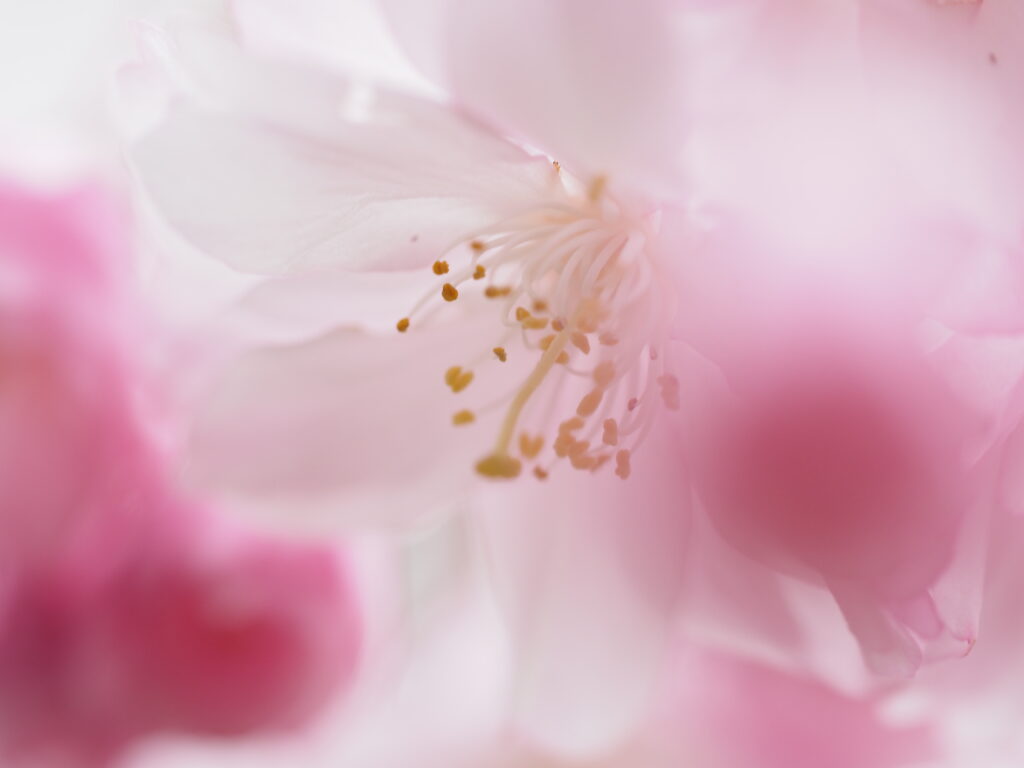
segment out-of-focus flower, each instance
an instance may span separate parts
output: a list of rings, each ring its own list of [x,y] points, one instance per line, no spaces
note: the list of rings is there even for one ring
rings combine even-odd
[[[539,480],[573,473],[605,512],[580,508],[579,554],[594,543],[577,585],[596,592],[577,602],[572,632],[544,637],[530,653],[546,658],[550,641],[562,652],[596,639],[604,617],[597,598],[634,619],[576,664],[579,682],[598,673],[587,663],[631,659],[645,672],[622,679],[623,665],[606,666],[630,691],[615,702],[567,685],[553,707],[569,718],[595,718],[602,726],[561,727],[561,737],[576,744],[617,738],[638,714],[664,641],[687,524],[685,482],[665,428],[680,399],[669,335],[674,308],[672,267],[679,244],[681,191],[666,180],[679,175],[678,135],[686,126],[662,123],[642,142],[645,158],[626,158],[653,123],[643,115],[675,102],[681,84],[675,64],[659,57],[672,51],[669,5],[645,2],[626,12],[612,4],[567,14],[547,52],[553,70],[571,76],[559,114],[596,143],[564,166],[529,152],[457,110],[261,56],[231,36],[186,26],[146,32],[143,61],[124,72],[128,89],[169,90],[163,109],[130,150],[144,188],[165,218],[201,250],[239,269],[269,276],[242,304],[248,324],[241,352],[199,388],[190,440],[192,480],[249,510],[389,525],[446,512],[466,499],[479,475],[517,481],[504,501],[524,503]],[[624,22],[636,33],[619,38],[629,75],[611,82],[589,64],[576,73],[558,63],[569,46],[591,63]],[[653,476],[650,507],[628,524],[606,499],[625,500],[630,491],[608,487],[630,476]],[[615,148],[600,145],[602,119],[624,98],[636,107],[630,134]],[[273,341],[251,346],[253,325]],[[570,588],[555,591],[557,605],[574,598]],[[537,670],[537,702],[543,701],[544,671]],[[541,490],[537,516],[549,507]],[[524,564],[519,551],[502,560]]]
[[[635,733],[614,748],[579,760],[546,750],[515,725],[515,703],[523,682],[487,584],[486,563],[478,549],[472,566],[459,581],[458,595],[418,633],[417,649],[400,675],[345,716],[325,723],[305,742],[211,745],[196,741],[154,744],[130,762],[131,768],[267,768],[300,763],[311,768],[370,764],[384,768],[401,768],[415,762],[430,768],[629,768],[672,768],[694,764],[709,768],[811,768],[827,765],[839,768],[905,768],[939,756],[938,735],[927,723],[891,715],[882,696],[857,697],[840,694],[817,681],[683,642],[674,645],[671,661],[661,670],[653,699]]]
[[[686,268],[681,332],[720,368],[724,387],[691,391],[693,452],[702,506],[720,534],[748,556],[734,564],[733,587],[778,582],[789,604],[798,581],[826,585],[836,605],[797,609],[813,636],[830,637],[820,668],[841,679],[834,629],[848,623],[871,670],[887,677],[912,675],[924,660],[967,654],[977,637],[988,525],[1006,511],[999,493],[999,474],[1019,472],[1008,441],[1021,416],[1020,267],[1024,244],[1024,202],[1013,80],[1010,39],[1023,33],[1011,4],[995,2],[969,8],[910,2],[787,4],[783,14],[762,3],[741,4],[717,14],[701,46],[728,51],[699,87],[703,118],[695,148],[698,184],[715,225]],[[743,644],[758,621],[773,628],[777,646],[794,648],[792,628],[747,604]],[[823,47],[791,43],[812,28]],[[727,50],[739,27],[746,44]]]
[[[36,193],[5,182],[0,193],[0,446],[2,452],[0,586],[0,753],[6,765],[103,766],[133,740],[162,730],[228,734],[299,725],[351,676],[359,644],[359,619],[347,573],[333,548],[278,542],[225,528],[206,511],[183,498],[170,478],[147,383],[131,335],[136,317],[125,289],[130,271],[126,227],[99,189],[87,187],[62,195]]]
[[[993,332],[1019,331],[1020,161],[1002,105],[1015,79],[998,68],[1015,58],[990,21],[1006,4],[970,9],[907,3],[900,14],[873,3],[471,2],[388,3],[393,24],[418,64],[454,97],[451,109],[258,55],[244,40],[181,27],[147,34],[143,62],[125,73],[167,97],[131,153],[143,187],[167,221],[201,251],[264,280],[241,305],[247,332],[273,341],[241,350],[200,387],[191,437],[194,480],[248,506],[390,524],[472,503],[487,541],[522,665],[514,722],[537,744],[579,758],[627,740],[640,721],[677,615],[689,632],[858,688],[873,677],[906,679],[927,659],[967,652],[975,638],[986,525],[995,510],[995,472],[1019,414],[1020,349],[992,355]],[[950,76],[936,41],[953,41],[957,58],[992,48],[964,79]],[[491,405],[460,407],[474,393],[494,393]],[[481,475],[514,483],[471,484],[473,465]],[[698,505],[691,505],[690,469],[697,469]],[[481,454],[479,431],[497,436]],[[543,483],[525,484],[528,464]]]

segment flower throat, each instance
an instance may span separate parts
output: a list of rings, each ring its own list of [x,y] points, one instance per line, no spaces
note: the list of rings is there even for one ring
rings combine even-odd
[[[433,264],[433,271],[442,285],[430,291],[396,327],[404,334],[433,301],[455,302],[475,288],[493,304],[502,329],[476,363],[506,364],[513,355],[529,355],[533,367],[512,393],[481,409],[460,409],[451,418],[456,428],[473,424],[481,412],[498,406],[505,409],[492,450],[476,462],[476,472],[491,479],[512,479],[521,475],[525,463],[533,463],[532,473],[543,481],[558,462],[567,461],[575,470],[595,472],[608,463],[623,480],[630,476],[632,454],[648,433],[659,408],[679,409],[679,383],[666,366],[667,332],[673,309],[668,283],[649,247],[655,222],[631,219],[605,192],[605,179],[599,176],[583,194],[562,202],[543,205],[462,237]],[[445,384],[458,396],[474,381],[473,364],[454,364],[444,372]]]

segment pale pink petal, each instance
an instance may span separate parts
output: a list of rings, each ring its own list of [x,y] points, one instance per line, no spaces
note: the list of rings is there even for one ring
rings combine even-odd
[[[0,189],[0,366],[4,372],[0,380],[0,549],[6,562],[15,563],[64,554],[110,533],[109,519],[137,519],[139,499],[151,491],[158,477],[155,445],[148,444],[139,421],[138,371],[126,345],[125,327],[132,316],[122,289],[128,231],[106,196],[97,188],[88,187],[62,194],[41,194],[4,183]]]
[[[643,0],[626,4],[610,0],[524,0],[514,3],[437,0],[430,2],[387,0],[383,4],[399,39],[419,65],[454,96],[458,104],[530,146],[538,146],[582,178],[606,174],[615,182],[675,195],[682,165],[681,150],[688,126],[684,51],[679,4],[665,0]]]
[[[232,9],[242,37],[246,42],[260,50],[301,61],[308,61],[362,78],[416,92],[431,91],[431,86],[412,66],[398,48],[374,0],[350,0],[343,5],[329,0],[233,0]]]
[[[190,482],[227,499],[242,512],[301,527],[359,523],[391,526],[447,509],[474,478],[472,468],[482,449],[477,432],[452,426],[452,414],[465,407],[464,400],[470,393],[453,394],[444,383],[444,370],[477,354],[479,335],[471,314],[464,322],[383,335],[351,329],[335,330],[302,343],[252,348],[215,365],[208,380],[199,385],[192,405],[193,423],[188,442]],[[481,373],[469,391],[500,392],[506,385]]]
[[[239,537],[225,545],[209,545],[214,536],[207,532],[207,542],[169,560],[158,556],[122,575],[104,598],[103,608],[81,640],[86,668],[116,667],[122,695],[105,702],[121,709],[112,719],[139,723],[142,727],[228,735],[267,729],[294,728],[309,719],[339,688],[351,680],[360,646],[359,618],[348,577],[329,548]],[[113,650],[117,659],[106,658]]]
[[[556,177],[549,165],[432,103],[364,87],[311,70],[260,58],[227,39],[203,31],[183,30],[175,37],[157,36],[161,45],[152,56],[178,89],[156,127],[136,142],[130,154],[141,182],[163,216],[199,248],[243,271],[270,273],[311,270],[388,268],[429,265],[458,236],[539,203],[555,189]]]
[[[902,768],[908,765],[928,764],[939,755],[936,735],[927,725],[901,724],[887,721],[882,703],[874,698],[856,698],[841,694],[816,681],[716,653],[691,651],[676,672],[676,699],[670,701],[681,731],[692,739],[694,753],[705,756],[702,764],[734,768],[822,768]]]
[[[559,754],[578,758],[600,753],[629,737],[648,711],[666,649],[673,609],[680,590],[689,524],[688,484],[679,446],[664,434],[652,435],[634,461],[634,474],[625,482],[609,473],[592,475],[555,470],[546,483],[487,486],[478,492],[476,508],[482,524],[496,586],[519,649],[514,721],[528,741]]]

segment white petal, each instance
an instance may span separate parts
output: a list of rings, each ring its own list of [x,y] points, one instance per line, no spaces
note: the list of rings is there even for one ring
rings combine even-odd
[[[297,528],[333,528],[349,526],[398,526],[450,511],[461,490],[473,480],[472,466],[481,449],[478,431],[452,427],[450,415],[465,403],[444,386],[444,371],[449,363],[468,359],[480,334],[471,321],[402,335],[395,332],[385,336],[342,329],[304,343],[262,347],[246,351],[227,361],[196,391],[188,459],[190,482],[221,498],[228,507],[285,526]],[[487,379],[473,383],[473,391],[487,386]]]
[[[532,146],[539,146],[580,176],[607,174],[612,180],[668,194],[678,184],[689,116],[685,78],[687,68],[679,3],[662,0],[594,0],[584,3],[571,0],[518,0],[512,4],[471,0],[384,0],[383,6],[401,43],[425,72],[449,90],[468,109]]]
[[[537,205],[553,187],[556,178],[550,166],[431,102],[368,89],[322,73],[251,57],[230,41],[207,34],[183,34],[151,45],[152,57],[178,86],[178,96],[156,128],[133,146],[130,155],[142,184],[166,219],[200,249],[244,271],[273,274],[297,270],[389,268],[429,264],[452,239],[527,206]]]
[[[554,752],[578,758],[599,753],[625,739],[646,715],[666,645],[683,566],[689,519],[688,488],[679,453],[666,436],[652,436],[634,456],[634,474],[624,483],[609,472],[593,475],[557,465],[548,481],[490,485],[479,495],[478,512],[492,560],[495,585],[507,611],[520,653],[519,685],[516,694],[516,722],[530,741]]]

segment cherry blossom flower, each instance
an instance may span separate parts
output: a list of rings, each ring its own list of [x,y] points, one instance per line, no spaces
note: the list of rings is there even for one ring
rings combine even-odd
[[[64,194],[35,192],[5,181],[0,192],[0,351],[0,415],[3,474],[0,501],[3,546],[0,567],[0,754],[8,765],[104,766],[134,740],[165,730],[224,735],[299,725],[352,676],[360,639],[359,620],[347,569],[331,547],[281,542],[232,529],[183,496],[169,476],[169,452],[131,329],[139,326],[126,289],[130,270],[125,223],[99,189],[87,186]]]
[[[674,629],[862,691],[870,682],[906,681],[928,660],[964,655],[976,640],[987,526],[1002,510],[995,498],[996,478],[1019,418],[1021,178],[1013,94],[1020,70],[1000,20],[1016,13],[1005,1],[966,8],[933,3],[807,2],[479,3],[384,3],[400,42],[452,102],[444,106],[260,52],[241,2],[237,29],[217,32],[180,26],[147,31],[142,60],[125,77],[164,96],[157,114],[130,149],[145,197],[190,245],[260,282],[228,316],[239,348],[197,388],[191,443],[193,483],[273,515],[394,526],[469,508],[491,550],[495,583],[516,639],[522,678],[513,721],[537,746],[583,760],[621,742],[639,726]]]

